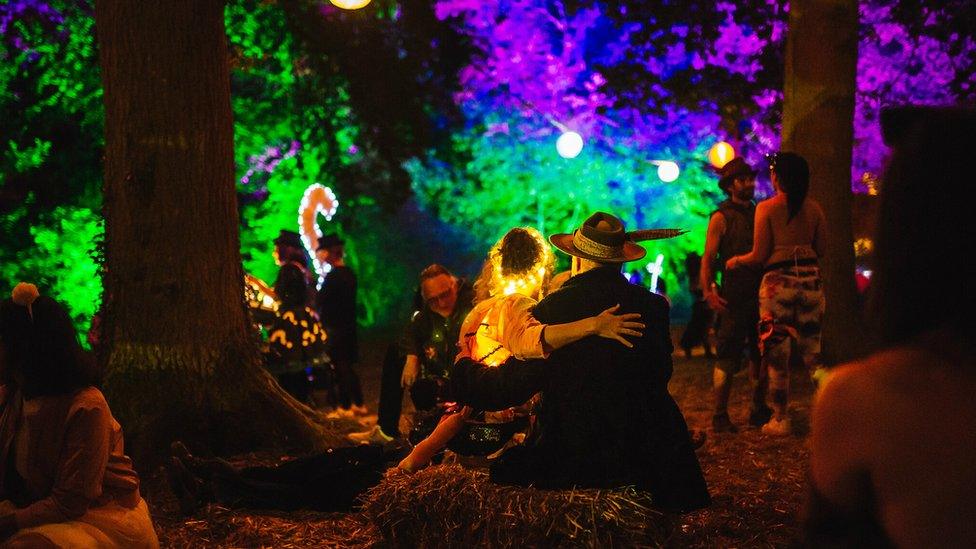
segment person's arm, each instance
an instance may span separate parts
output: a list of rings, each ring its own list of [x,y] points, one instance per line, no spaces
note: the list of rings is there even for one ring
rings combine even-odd
[[[625,313],[617,314],[620,305],[618,304],[603,311],[598,315],[563,324],[544,325],[542,335],[544,345],[553,350],[557,349],[591,335],[615,340],[627,347],[633,348],[633,343],[623,336],[642,337],[645,325],[639,321],[642,316],[638,313]]]
[[[699,283],[703,294],[703,298],[712,310],[721,312],[725,310],[726,300],[719,295],[714,286],[715,276],[713,265],[717,255],[720,241],[726,230],[726,222],[723,214],[717,213],[712,215],[707,229],[705,246],[699,274]]]
[[[21,529],[46,524],[63,522],[75,519],[83,515],[92,503],[101,495],[103,479],[108,460],[111,416],[105,404],[98,406],[84,406],[71,413],[68,420],[52,490],[48,496],[14,513],[17,528]]]
[[[617,340],[627,347],[634,345],[623,336],[641,336],[644,325],[637,321],[641,318],[639,313],[616,314],[619,305],[609,308],[598,315],[563,324],[542,324],[532,315],[532,308],[536,304],[529,297],[519,296],[508,296],[506,304],[507,310],[503,312],[503,329],[500,334],[500,344],[521,360],[536,358],[547,358],[550,352],[591,335]]]
[[[411,387],[415,382],[419,375],[420,367],[419,357],[417,355],[409,354],[406,357],[401,378],[401,387]]]
[[[753,246],[752,250],[748,253],[730,258],[726,264],[726,269],[734,269],[744,266],[750,266],[763,265],[771,254],[772,248],[772,236],[769,212],[767,202],[762,202],[757,207],[755,215]]]
[[[513,357],[498,366],[490,367],[463,356],[455,363],[451,378],[452,395],[461,403],[482,410],[499,410],[522,404],[543,388],[546,363],[541,360],[519,361]]]
[[[419,351],[417,343],[419,336],[420,323],[424,314],[417,310],[413,315],[405,328],[399,344],[400,354],[406,357],[403,369],[401,375],[401,387],[411,387],[419,375],[420,366]]]

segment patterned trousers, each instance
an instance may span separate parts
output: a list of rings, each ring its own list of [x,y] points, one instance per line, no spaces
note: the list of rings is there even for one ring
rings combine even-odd
[[[767,272],[762,279],[759,292],[759,306],[760,312],[759,331],[760,349],[764,365],[769,367],[770,383],[774,401],[782,400],[785,404],[789,383],[789,365],[794,345],[800,354],[805,365],[811,369],[821,364],[821,325],[825,304],[819,268],[815,266],[790,266]]]

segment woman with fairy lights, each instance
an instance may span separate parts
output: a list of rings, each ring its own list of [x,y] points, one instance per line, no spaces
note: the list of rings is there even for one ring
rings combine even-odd
[[[616,314],[617,305],[595,316],[564,324],[546,325],[538,322],[530,311],[544,294],[553,271],[554,257],[549,246],[538,231],[532,228],[513,228],[491,249],[475,287],[475,306],[462,324],[459,341],[460,355],[491,366],[499,365],[512,355],[520,359],[546,358],[551,351],[588,336],[594,335],[615,340],[628,347],[633,345],[624,336],[641,336],[643,327],[638,313]],[[419,444],[399,465],[401,469],[412,473],[427,464],[462,428],[472,413],[471,407],[464,407],[460,412],[445,417],[430,436]],[[511,420],[516,412],[510,410],[489,415],[500,421]]]

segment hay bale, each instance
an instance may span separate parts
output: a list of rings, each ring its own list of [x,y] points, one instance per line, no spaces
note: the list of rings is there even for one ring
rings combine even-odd
[[[673,518],[650,508],[650,496],[633,488],[607,489],[544,490],[492,484],[486,473],[468,470],[456,465],[438,465],[410,475],[392,469],[380,484],[363,495],[363,512],[386,540],[400,546],[477,546],[500,547],[527,546],[583,546],[587,547],[638,546],[661,546],[670,534]]]

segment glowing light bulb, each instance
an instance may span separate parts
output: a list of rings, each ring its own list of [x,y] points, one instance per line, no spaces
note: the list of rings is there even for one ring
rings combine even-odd
[[[662,181],[667,183],[675,181],[678,177],[680,173],[680,169],[676,163],[671,161],[663,161],[658,164],[658,175],[661,180]]]
[[[581,135],[573,131],[566,131],[560,135],[556,143],[556,148],[559,155],[564,158],[571,159],[579,155],[583,147],[583,139]]]
[[[733,147],[728,142],[721,141],[714,144],[710,149],[708,153],[709,162],[716,168],[721,168],[728,162],[735,157],[735,152]]]
[[[359,9],[369,4],[371,0],[329,0],[334,5],[342,9],[350,10]]]

